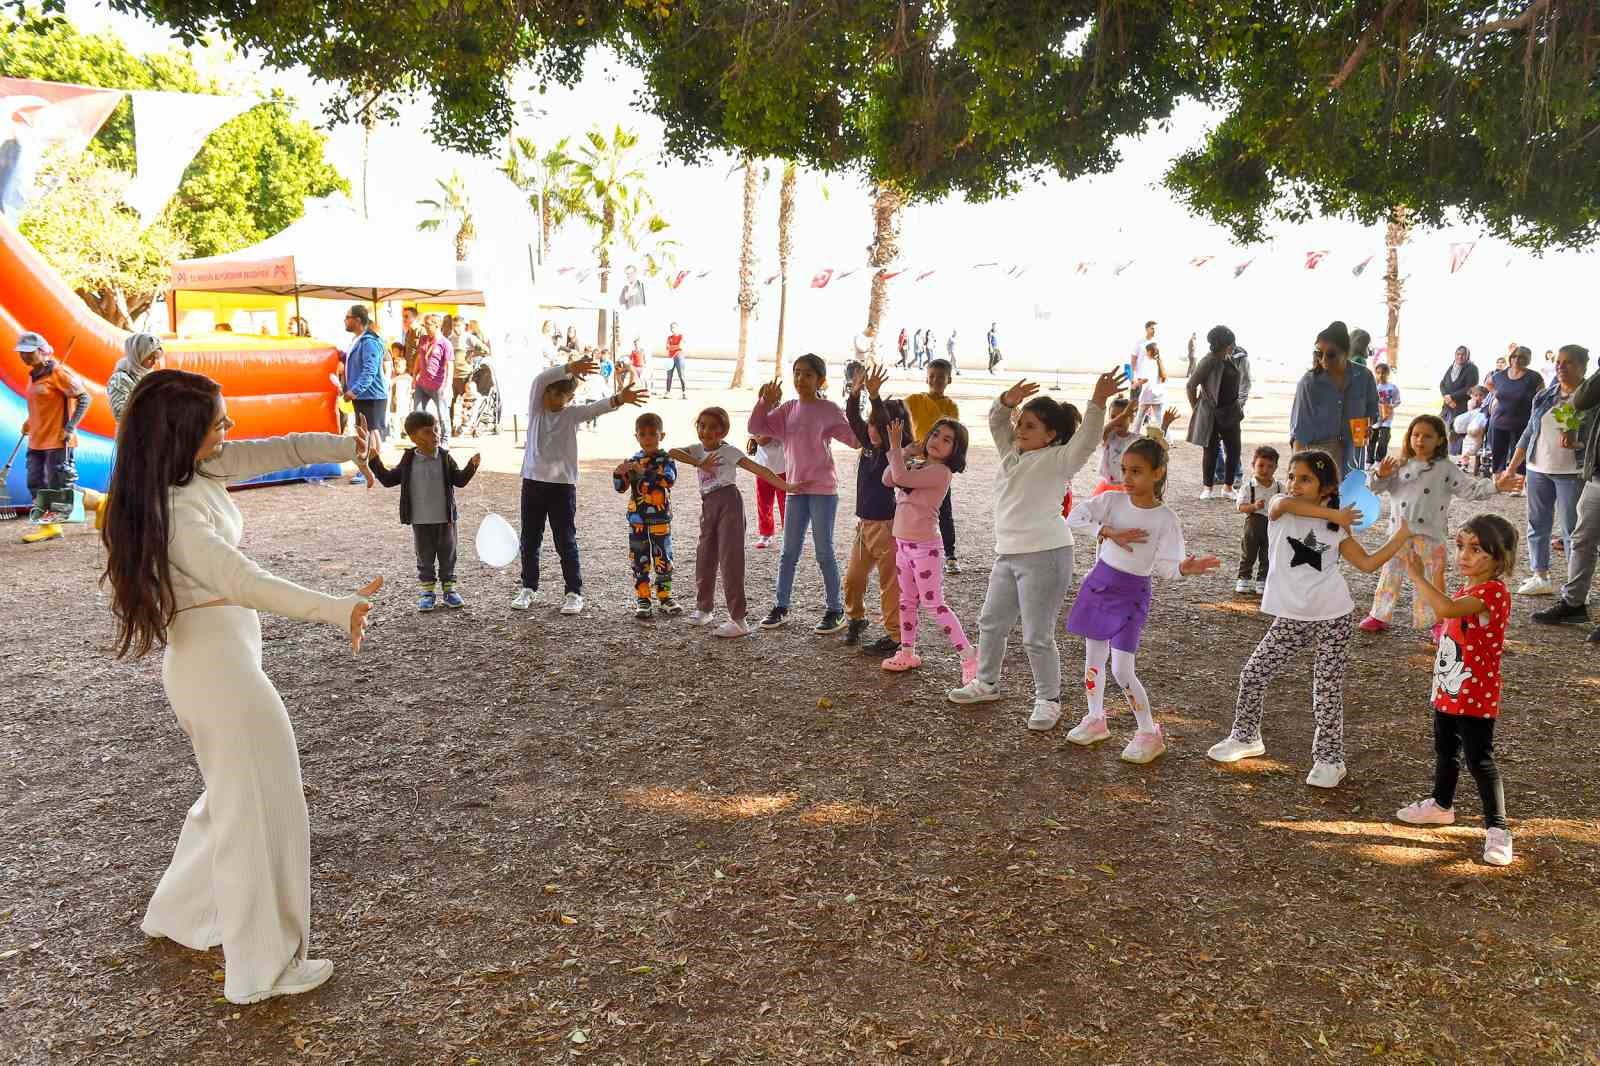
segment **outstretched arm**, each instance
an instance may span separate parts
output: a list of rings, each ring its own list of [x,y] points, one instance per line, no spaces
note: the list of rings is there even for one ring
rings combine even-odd
[[[1468,596],[1451,598],[1445,590],[1428,579],[1420,557],[1413,551],[1406,551],[1403,557],[1407,571],[1412,579],[1416,594],[1426,602],[1440,618],[1466,617],[1486,612],[1488,607],[1479,598]]]
[[[1348,529],[1361,517],[1358,509],[1352,506],[1337,510],[1307,501],[1293,496],[1284,495],[1275,498],[1271,503],[1268,516],[1274,520],[1285,514],[1291,514],[1312,518],[1318,518],[1341,526]]]
[[[1357,569],[1368,573],[1378,570],[1405,546],[1413,535],[1408,523],[1403,519],[1399,526],[1385,543],[1375,552],[1369,553],[1354,536],[1347,536],[1340,544],[1340,553],[1344,559]]]

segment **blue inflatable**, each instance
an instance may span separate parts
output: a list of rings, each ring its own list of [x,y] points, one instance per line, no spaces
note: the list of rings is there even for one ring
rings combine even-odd
[[[1349,472],[1342,483],[1339,492],[1340,503],[1342,507],[1356,507],[1360,513],[1360,519],[1352,528],[1354,532],[1362,532],[1371,527],[1381,515],[1381,499],[1367,486],[1367,471],[1355,469]]]

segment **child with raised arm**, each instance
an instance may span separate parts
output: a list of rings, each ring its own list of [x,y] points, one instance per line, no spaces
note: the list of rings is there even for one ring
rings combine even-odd
[[[651,594],[652,571],[661,613],[672,617],[683,610],[672,598],[673,553],[670,496],[677,474],[675,460],[660,446],[665,434],[660,415],[647,411],[636,418],[636,435],[640,448],[633,456],[619,464],[612,474],[615,491],[629,495],[626,513],[629,530],[628,544],[631,557],[637,603],[635,617],[642,620],[653,617]]]
[[[900,651],[900,594],[893,527],[896,510],[896,491],[882,480],[889,463],[887,442],[891,420],[909,421],[906,410],[900,400],[882,400],[880,393],[889,376],[886,369],[879,367],[854,379],[846,406],[846,416],[861,446],[856,479],[856,526],[844,580],[844,600],[848,619],[845,645],[860,645],[863,653],[885,659]],[[870,571],[877,571],[881,617],[887,632],[875,641],[864,642],[868,623],[864,598]],[[871,405],[869,418],[864,419],[860,411],[863,387],[868,392]],[[912,442],[908,432],[901,441],[902,447]]]
[[[1518,536],[1510,524],[1495,514],[1480,514],[1464,524],[1455,537],[1457,567],[1468,583],[1454,599],[1427,575],[1422,561],[1411,550],[1402,555],[1418,591],[1445,622],[1436,653],[1431,692],[1435,757],[1433,794],[1396,811],[1396,819],[1414,825],[1449,825],[1455,822],[1454,800],[1459,776],[1459,756],[1464,748],[1468,767],[1479,789],[1486,829],[1484,862],[1502,867],[1513,862],[1513,844],[1506,818],[1503,786],[1493,753],[1494,726],[1500,710],[1502,684],[1501,663],[1512,598],[1503,579],[1514,570]]]
[[[946,395],[953,371],[953,364],[947,359],[934,359],[927,365],[926,392],[908,394],[903,402],[910,418],[909,430],[913,439],[920,442],[925,440],[934,423],[942,417],[959,421],[959,406]],[[946,573],[953,575],[960,572],[958,561],[951,494],[947,493],[939,508],[939,528],[944,550]]]
[[[599,363],[587,356],[541,372],[532,382],[521,487],[521,587],[512,600],[512,609],[528,610],[536,600],[539,584],[539,559],[547,520],[561,564],[565,591],[560,613],[575,616],[583,611],[581,568],[576,534],[577,428],[582,423],[626,405],[639,405],[647,393],[630,385],[611,396],[578,407],[570,406],[579,379],[595,373]]]
[[[1264,590],[1269,568],[1267,503],[1273,498],[1284,493],[1284,485],[1275,477],[1280,458],[1277,450],[1268,444],[1256,447],[1253,457],[1250,478],[1242,481],[1235,498],[1237,511],[1245,516],[1245,528],[1241,544],[1241,558],[1234,590],[1238,594],[1257,594]],[[1254,566],[1256,577],[1253,582],[1250,575]]]
[[[1098,496],[1106,492],[1123,491],[1121,459],[1128,447],[1141,438],[1155,440],[1165,449],[1166,431],[1179,415],[1176,408],[1169,409],[1160,415],[1160,426],[1156,425],[1154,419],[1140,430],[1131,429],[1136,409],[1127,397],[1117,397],[1108,405],[1107,421],[1102,433],[1102,447],[1097,484],[1091,495]],[[1136,391],[1141,383],[1136,379],[1129,388]]]
[[[794,360],[792,375],[798,399],[782,402],[782,385],[776,380],[764,384],[747,426],[753,435],[775,437],[784,443],[788,465],[787,479],[793,488],[789,494],[774,605],[761,624],[762,628],[778,628],[787,625],[796,570],[808,526],[824,586],[827,607],[813,632],[826,635],[845,628],[840,576],[833,540],[838,501],[837,479],[830,448],[832,440],[859,447],[841,408],[825,397],[826,365],[820,356],[807,352]]]
[[[1509,491],[1521,484],[1521,479],[1508,470],[1495,479],[1475,479],[1450,462],[1444,421],[1433,414],[1415,417],[1407,428],[1399,458],[1387,457],[1366,475],[1370,489],[1390,497],[1390,530],[1405,519],[1413,530],[1411,552],[1421,557],[1429,582],[1436,586],[1443,584],[1446,561],[1449,507],[1454,498],[1485,500],[1499,491]],[[1388,629],[1401,586],[1403,560],[1391,559],[1382,569],[1370,612],[1358,628],[1376,633]],[[1433,627],[1432,639],[1438,640],[1438,623],[1425,597],[1413,596],[1412,623],[1418,629]]]
[[[1039,721],[1060,719],[1061,665],[1055,630],[1073,571],[1073,537],[1057,499],[1062,486],[1084,465],[1099,442],[1107,400],[1121,388],[1124,375],[1116,369],[1100,376],[1081,426],[1076,408],[1036,394],[1039,385],[1022,380],[996,400],[990,411],[989,424],[1000,458],[994,489],[994,522],[997,554],[979,620],[979,650],[976,677],[947,695],[953,703],[970,704],[1001,699],[998,684],[1009,632],[1020,616],[1024,643],[1034,684],[1033,714]],[[1021,404],[1022,410],[1013,429],[1012,412]]]
[[[1068,733],[1068,741],[1085,746],[1110,738],[1104,706],[1107,661],[1136,718],[1137,730],[1119,757],[1134,764],[1150,763],[1165,751],[1164,736],[1153,716],[1148,696],[1135,671],[1136,654],[1149,613],[1152,575],[1170,579],[1203,573],[1220,565],[1216,556],[1196,557],[1188,554],[1179,520],[1161,499],[1166,480],[1167,452],[1161,441],[1148,437],[1134,440],[1121,455],[1124,490],[1095,497],[1074,506],[1068,521],[1069,527],[1096,530],[1101,541],[1097,561],[1086,577],[1069,613],[1065,629],[1085,639],[1084,685],[1089,709],[1078,725]],[[1042,719],[1031,729],[1047,729],[1055,724]]]
[[[1327,452],[1299,451],[1290,460],[1287,494],[1276,496],[1268,504],[1270,568],[1260,610],[1276,617],[1241,671],[1236,709],[1231,734],[1206,752],[1213,761],[1228,763],[1265,754],[1261,730],[1266,686],[1289,665],[1290,656],[1307,648],[1314,649],[1312,682],[1314,719],[1313,766],[1305,782],[1312,787],[1334,788],[1346,775],[1343,741],[1343,691],[1352,634],[1354,603],[1337,561],[1341,558],[1363,572],[1376,571],[1406,544],[1411,532],[1404,519],[1379,551],[1368,553],[1349,531],[1360,515],[1354,507],[1339,509],[1339,466]]]
[[[417,611],[433,611],[438,603],[438,588],[442,584],[444,607],[461,608],[465,604],[456,587],[457,531],[458,512],[455,503],[455,489],[466,487],[478,468],[482,456],[474,455],[463,468],[458,466],[448,450],[438,444],[437,421],[432,413],[418,409],[405,416],[404,430],[415,446],[405,451],[394,468],[387,467],[376,450],[368,457],[372,479],[367,480],[370,492],[373,478],[386,487],[400,487],[399,510],[400,522],[412,526],[420,589]]]
[[[956,614],[948,607],[943,593],[942,545],[936,537],[936,518],[940,503],[948,494],[952,476],[965,468],[968,437],[965,427],[953,419],[940,418],[922,441],[924,460],[914,466],[907,462],[903,447],[904,422],[892,421],[888,428],[888,468],[881,477],[884,484],[898,489],[893,527],[899,588],[900,650],[882,662],[883,670],[901,672],[919,667],[922,662],[915,649],[920,610],[926,607],[932,620],[950,640],[961,661],[962,684],[970,683],[977,675],[977,651],[968,640]]]
[[[789,487],[779,474],[745,456],[739,449],[725,442],[732,424],[726,409],[710,406],[698,414],[695,425],[699,442],[686,449],[671,449],[667,454],[671,459],[697,468],[701,501],[701,522],[695,562],[696,608],[686,619],[692,625],[708,626],[713,622],[717,572],[720,568],[729,619],[713,632],[717,637],[736,638],[748,635],[744,574],[745,515],[742,495],[737,485],[737,472],[742,469],[781,492]]]

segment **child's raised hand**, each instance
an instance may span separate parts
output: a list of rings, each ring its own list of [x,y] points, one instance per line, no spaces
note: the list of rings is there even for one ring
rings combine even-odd
[[[1494,478],[1495,486],[1499,492],[1506,493],[1517,491],[1523,488],[1525,478],[1518,475],[1509,467]]]
[[[599,367],[598,361],[590,356],[582,356],[568,362],[564,368],[568,376],[582,379],[596,372]]]
[[[613,472],[615,478],[626,479],[629,475],[629,462],[625,460],[617,465]]]
[[[349,633],[353,653],[359,653],[364,637],[371,605],[365,598],[375,595],[384,583],[383,576],[375,578],[365,586],[358,590],[357,595],[363,597],[363,601],[352,608]]]
[[[1361,519],[1360,509],[1352,505],[1339,509],[1336,513],[1335,522],[1348,531]]]
[[[478,468],[481,462],[481,453],[473,455],[465,467],[469,472],[474,471]]]
[[[1009,408],[1016,408],[1040,390],[1038,384],[1023,379],[1000,396],[1001,404]]]
[[[1121,391],[1127,378],[1121,366],[1103,374],[1098,378],[1092,396],[1092,403],[1103,406],[1109,398]]]
[[[881,388],[889,379],[889,371],[882,365],[877,365],[866,377],[866,387],[870,396],[875,398],[879,397]]]
[[[1388,456],[1379,462],[1377,469],[1377,477],[1385,479],[1390,478],[1395,474],[1399,467],[1399,461],[1397,457],[1393,456]]]
[[[1192,576],[1204,573],[1219,567],[1221,562],[1217,556],[1200,556],[1188,555],[1178,566],[1179,573],[1185,576]]]
[[[775,379],[763,384],[758,392],[759,401],[769,407],[777,406],[781,402],[782,394],[782,384]]]
[[[615,394],[616,406],[629,405],[638,406],[648,397],[648,393],[645,389],[630,385]]]
[[[902,446],[905,423],[900,419],[892,419],[889,423],[889,445],[891,449],[897,449]]]
[[[1168,429],[1180,416],[1180,411],[1176,406],[1167,408],[1163,414],[1162,423],[1162,429],[1165,434]]]

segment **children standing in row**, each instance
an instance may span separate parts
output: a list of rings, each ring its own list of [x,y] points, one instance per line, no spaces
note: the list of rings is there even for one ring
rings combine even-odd
[[[1268,444],[1255,448],[1251,467],[1252,477],[1241,484],[1236,494],[1236,505],[1238,512],[1245,515],[1245,528],[1241,544],[1241,560],[1234,589],[1237,594],[1258,594],[1264,590],[1269,571],[1268,520],[1264,510],[1271,499],[1284,493],[1284,486],[1275,476],[1279,461],[1279,452]],[[1256,572],[1255,581],[1251,580],[1252,566]]]
[[[1469,582],[1454,599],[1429,577],[1415,552],[1404,553],[1405,563],[1419,593],[1445,622],[1437,648],[1431,695],[1436,762],[1432,795],[1396,811],[1397,820],[1413,825],[1451,825],[1455,820],[1454,802],[1459,773],[1459,755],[1464,747],[1468,768],[1478,786],[1486,828],[1484,862],[1502,867],[1513,862],[1512,836],[1507,825],[1502,781],[1493,756],[1494,725],[1499,713],[1502,684],[1501,660],[1512,600],[1504,579],[1515,567],[1517,534],[1508,522],[1496,515],[1482,514],[1467,521],[1456,535],[1457,568]]]
[[[902,672],[922,665],[915,649],[920,611],[926,607],[932,621],[949,637],[961,661],[963,685],[971,683],[977,675],[977,650],[971,646],[956,614],[948,607],[943,593],[942,546],[935,538],[936,515],[941,501],[948,496],[952,476],[964,470],[968,443],[966,427],[954,419],[943,418],[936,421],[922,443],[923,462],[912,468],[906,461],[903,446],[904,423],[895,419],[888,426],[888,468],[881,477],[884,484],[898,488],[893,528],[899,589],[900,649],[881,664],[886,671]]]
[[[400,487],[399,521],[412,527],[420,588],[417,611],[426,612],[436,609],[440,584],[445,608],[461,608],[465,604],[456,587],[457,540],[455,490],[466,486],[477,471],[482,456],[474,455],[463,468],[458,466],[448,450],[438,444],[437,421],[433,414],[419,410],[407,414],[403,426],[414,447],[404,452],[395,468],[386,467],[376,449],[367,457],[373,477],[386,487]]]
[[[881,367],[852,381],[845,415],[861,447],[856,479],[856,527],[844,580],[844,600],[848,619],[845,644],[862,646],[863,653],[886,659],[900,651],[901,617],[899,607],[900,594],[893,527],[896,511],[895,491],[882,480],[889,463],[887,441],[892,420],[906,421],[906,408],[897,400],[882,401],[879,393],[889,374]],[[870,570],[877,571],[881,616],[887,633],[875,641],[862,643],[868,626],[864,597]],[[862,388],[868,392],[871,405],[869,420],[863,420],[860,409]],[[899,443],[909,444],[909,436]]]
[[[944,359],[933,359],[927,366],[927,392],[909,394],[904,401],[910,420],[910,433],[915,441],[924,441],[936,421],[941,418],[959,421],[959,406],[946,395],[953,371],[953,363]],[[944,553],[946,574],[959,574],[953,513],[952,494],[948,493],[939,506],[938,520]]]
[[[1337,562],[1340,557],[1365,573],[1377,570],[1403,547],[1412,533],[1403,517],[1385,545],[1370,555],[1348,530],[1359,516],[1355,508],[1339,509],[1339,469],[1333,458],[1324,451],[1301,451],[1291,457],[1287,494],[1274,497],[1268,504],[1268,539],[1271,562],[1260,610],[1276,617],[1242,669],[1231,735],[1209,748],[1207,755],[1216,762],[1229,763],[1266,753],[1260,730],[1266,687],[1288,664],[1295,652],[1313,647],[1314,765],[1305,782],[1313,787],[1334,788],[1346,775],[1343,744],[1343,689],[1353,631],[1353,601]]]
[[[997,554],[979,620],[979,651],[976,677],[947,695],[953,703],[970,704],[1001,699],[998,685],[1008,634],[1020,616],[1024,643],[1034,683],[1033,721],[1057,721],[1060,715],[1061,663],[1054,631],[1073,572],[1073,535],[1057,505],[1056,494],[1086,462],[1099,440],[1105,417],[1105,405],[1123,383],[1120,370],[1100,375],[1081,427],[1076,408],[1036,394],[1039,386],[1023,380],[999,397],[989,411],[990,427],[1000,458],[994,489],[994,519]],[[1012,412],[1024,403],[1014,428]]]
[[[750,459],[725,440],[732,425],[726,409],[709,406],[696,417],[696,432],[699,443],[683,450],[669,451],[670,458],[696,466],[701,497],[701,519],[696,558],[696,609],[686,618],[690,624],[709,626],[714,619],[716,577],[720,568],[729,620],[714,630],[714,635],[727,639],[748,636],[744,579],[744,546],[746,529],[743,498],[736,483],[740,468],[757,476],[759,484],[783,494],[790,486],[776,472]]]
[[[1521,479],[1508,470],[1495,480],[1472,479],[1448,460],[1448,441],[1443,420],[1433,414],[1415,417],[1406,431],[1399,458],[1388,457],[1366,476],[1374,492],[1389,494],[1391,532],[1404,519],[1413,531],[1410,551],[1420,557],[1429,584],[1442,586],[1445,571],[1449,505],[1455,497],[1482,500],[1517,487]],[[1387,630],[1400,589],[1404,563],[1392,560],[1383,567],[1369,614],[1360,624],[1361,630],[1375,633]],[[1425,595],[1413,596],[1413,625],[1419,629],[1433,627],[1433,639],[1438,638],[1438,624]]]
[[[1085,638],[1085,683],[1088,711],[1067,739],[1085,747],[1109,738],[1104,707],[1106,663],[1109,656],[1111,672],[1128,699],[1138,729],[1121,754],[1122,760],[1138,764],[1151,762],[1165,751],[1161,728],[1154,720],[1148,695],[1135,673],[1136,655],[1150,608],[1152,573],[1167,579],[1204,573],[1221,565],[1216,556],[1196,557],[1188,555],[1179,519],[1162,501],[1167,465],[1166,449],[1157,439],[1141,438],[1128,445],[1120,459],[1125,490],[1102,494],[1075,506],[1067,523],[1073,528],[1096,529],[1101,540],[1097,561],[1086,577],[1066,622],[1066,630]],[[1031,729],[1047,729],[1056,724],[1044,715],[1029,723]]]
[[[672,617],[683,611],[672,598],[673,555],[670,496],[677,475],[676,462],[660,445],[665,435],[660,415],[646,411],[636,419],[636,437],[641,449],[613,470],[613,486],[617,492],[629,495],[626,513],[629,530],[629,543],[637,604],[635,616],[644,620],[653,616],[651,596],[652,574],[661,613]]]
[[[535,603],[539,586],[539,560],[547,520],[560,558],[565,590],[560,613],[573,616],[583,611],[582,582],[576,531],[577,426],[624,405],[639,405],[645,397],[644,391],[629,386],[609,397],[579,407],[569,406],[579,380],[596,372],[599,363],[586,356],[541,372],[532,383],[524,460],[521,469],[521,587],[512,600],[512,609],[527,610]]]
[[[794,487],[788,499],[784,541],[776,587],[776,602],[760,625],[769,629],[787,625],[795,574],[808,525],[826,593],[826,609],[813,631],[824,635],[845,628],[839,569],[834,549],[833,536],[838,504],[837,479],[830,449],[832,440],[857,447],[853,432],[839,407],[822,394],[826,386],[826,365],[820,356],[808,352],[794,360],[793,380],[798,399],[782,402],[782,386],[776,379],[763,385],[747,426],[751,434],[774,437],[784,442],[788,466],[787,479]]]

